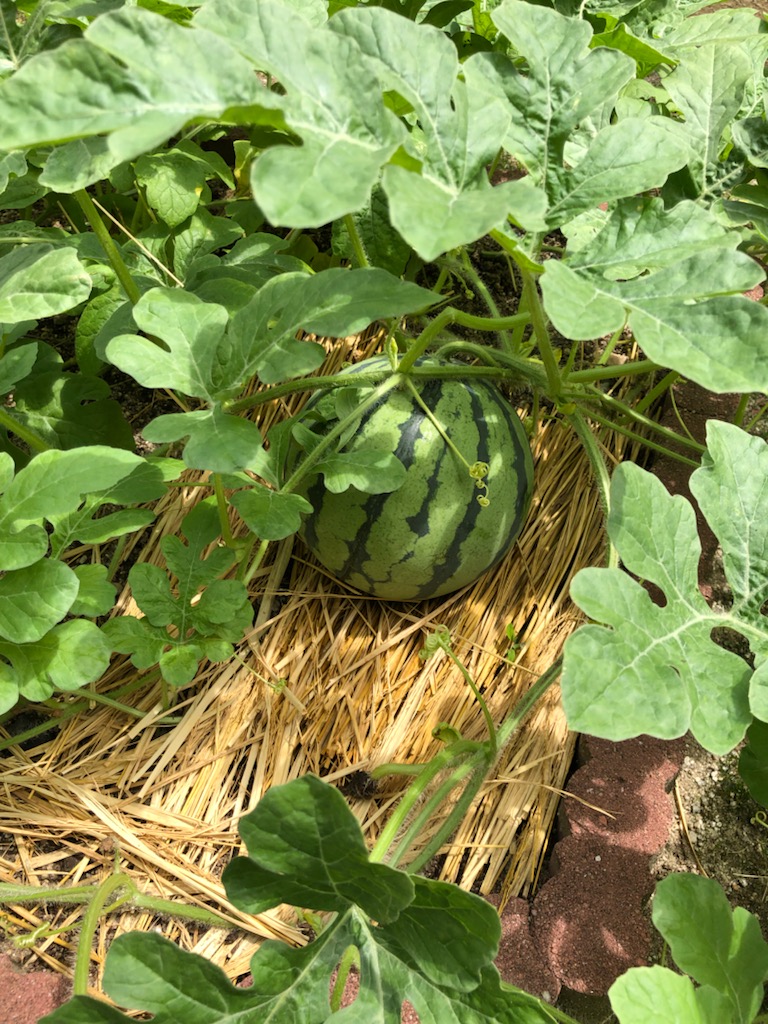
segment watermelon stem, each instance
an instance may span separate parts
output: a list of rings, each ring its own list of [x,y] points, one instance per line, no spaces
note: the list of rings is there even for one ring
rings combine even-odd
[[[351,214],[347,214],[343,216],[343,222],[349,236],[358,266],[362,268],[369,267],[370,262],[366,253],[363,242],[354,220]]]
[[[610,512],[610,477],[603,454],[598,441],[591,428],[580,412],[574,411],[565,415],[567,420],[579,438],[590,462],[599,496],[604,518],[606,523]],[[609,537],[607,537],[607,557],[606,562],[609,568],[619,568],[619,558],[617,550]]]
[[[401,374],[409,373],[417,359],[423,355],[444,329],[454,324],[482,331],[496,331],[505,330],[530,321],[530,315],[525,312],[505,317],[482,317],[467,313],[448,305],[427,325],[401,359],[398,369]]]
[[[344,387],[349,387],[349,376],[342,374],[333,374],[314,377],[306,377],[265,388],[257,393],[234,401],[222,401],[221,406],[224,411],[234,414],[254,408],[297,392]],[[362,386],[379,384],[390,376],[391,371],[386,369],[356,374],[355,381]]]
[[[563,383],[556,356],[550,339],[547,321],[543,308],[535,279],[528,269],[518,264],[519,269],[523,283],[523,296],[528,308],[534,335],[547,377],[549,397],[556,401],[560,395]]]

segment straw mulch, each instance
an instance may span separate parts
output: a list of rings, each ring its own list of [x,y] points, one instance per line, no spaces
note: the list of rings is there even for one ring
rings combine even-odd
[[[0,850],[0,881],[49,886],[100,882],[118,863],[144,891],[213,908],[233,923],[230,933],[132,911],[103,918],[92,958],[100,968],[109,942],[120,930],[154,928],[220,964],[234,978],[246,973],[255,945],[265,937],[304,942],[296,912],[285,907],[253,919],[228,904],[219,878],[226,863],[241,850],[236,824],[270,786],[313,772],[341,786],[383,762],[424,762],[441,748],[431,732],[439,722],[449,722],[468,738],[485,738],[483,715],[457,669],[444,654],[425,662],[418,656],[427,632],[439,623],[450,628],[455,649],[485,696],[495,720],[500,721],[560,653],[564,640],[579,620],[567,596],[570,578],[581,567],[602,561],[601,514],[587,463],[573,434],[554,422],[542,423],[535,438],[536,492],[528,523],[513,551],[492,573],[461,593],[420,605],[386,605],[351,594],[312,564],[298,543],[291,562],[280,544],[252,583],[257,622],[236,660],[204,669],[171,710],[181,722],[164,726],[160,684],[151,681],[129,698],[141,719],[100,704],[68,720],[53,738],[26,752],[12,746],[1,760],[0,831],[9,840]],[[535,881],[573,750],[555,686],[537,706],[501,758],[472,811],[447,848],[438,875],[486,893],[500,888],[505,896],[528,892]],[[209,492],[193,486],[170,493],[160,506],[154,531],[137,539],[139,557],[162,564],[158,540],[176,529],[191,504]],[[26,905],[2,909],[5,931],[18,935],[49,921],[56,927],[77,925],[80,908]],[[404,783],[392,777],[375,795],[349,799],[369,839],[373,842]],[[36,957],[65,970],[77,931],[38,939]],[[137,675],[128,661],[120,658],[97,689],[107,695]],[[334,346],[324,373],[364,353],[352,340]],[[507,625],[512,625],[523,648],[514,661],[508,659]],[[121,598],[122,614],[137,614],[127,591]],[[263,411],[262,426],[290,409]],[[618,455],[615,438],[607,438],[609,454]]]

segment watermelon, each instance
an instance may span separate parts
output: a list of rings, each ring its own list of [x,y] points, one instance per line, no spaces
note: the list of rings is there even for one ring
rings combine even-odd
[[[454,451],[406,387],[393,390],[366,412],[340,451],[376,450],[394,453],[407,469],[404,482],[395,492],[368,494],[352,487],[339,494],[326,491],[321,474],[309,475],[301,491],[314,509],[304,520],[299,534],[312,553],[335,577],[365,594],[390,601],[414,601],[441,596],[475,581],[508,553],[523,524],[532,494],[533,464],[529,443],[518,415],[492,382],[475,379],[412,379],[422,400],[462,457]],[[338,423],[338,393],[315,393],[305,408],[301,420],[319,435]],[[388,360],[376,356],[351,368],[349,372],[386,367]],[[489,471],[479,487],[467,467],[476,463],[486,463]]]

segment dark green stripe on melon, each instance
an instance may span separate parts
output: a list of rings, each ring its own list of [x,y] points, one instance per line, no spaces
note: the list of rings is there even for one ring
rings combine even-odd
[[[487,493],[491,503],[485,508],[476,500],[483,493],[407,389],[393,391],[366,413],[344,450],[372,449],[394,452],[407,468],[405,483],[395,492],[371,495],[352,488],[338,495],[326,491],[321,477],[315,477],[304,492],[315,511],[305,519],[300,536],[322,564],[341,580],[369,595],[390,600],[419,600],[443,595],[474,581],[502,558],[518,535],[526,515],[532,491],[533,468],[529,445],[519,417],[492,383],[481,381],[434,380],[417,384],[421,397],[468,463],[488,462]],[[370,360],[350,372],[373,365]]]

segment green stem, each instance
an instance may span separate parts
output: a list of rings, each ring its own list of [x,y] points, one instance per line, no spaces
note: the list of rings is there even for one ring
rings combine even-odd
[[[382,831],[370,855],[371,860],[382,861],[387,857],[414,810],[424,799],[428,789],[439,775],[453,768],[449,776],[428,799],[429,811],[419,809],[417,819],[420,823],[418,830],[412,823],[407,831],[408,842],[400,841],[395,852],[398,861],[402,859],[430,816],[450,793],[467,775],[471,776],[461,796],[433,838],[408,869],[417,870],[440,849],[455,830],[475,797],[495,758],[490,756],[489,744],[466,740],[460,740],[451,744],[423,767],[419,775],[409,787]],[[496,731],[497,751],[501,752],[535,704],[560,675],[563,658],[559,659],[537,680]],[[371,773],[376,778],[383,772],[383,767]]]
[[[23,441],[30,448],[37,452],[41,452],[49,450],[49,445],[34,431],[20,423],[2,407],[0,407],[0,427],[3,427]]]
[[[139,719],[144,718],[147,713],[128,705],[122,703],[106,695],[89,689],[87,700],[112,708]],[[167,726],[177,724],[182,720],[178,718],[165,718],[158,721],[158,724]]]
[[[752,430],[768,411],[768,403],[761,407],[757,413],[746,425],[743,429],[747,432],[751,432]]]
[[[621,365],[599,366],[588,369],[575,371],[568,374],[567,379],[568,384],[582,384],[591,383],[599,380],[620,379],[631,376],[651,373],[663,368],[658,364],[648,360],[641,360]]]
[[[487,746],[483,744],[473,755],[454,767],[450,774],[419,804],[417,812],[388,858],[391,867],[397,867],[421,835],[429,822],[448,799],[455,788],[470,777],[460,796],[439,828],[436,834],[408,864],[408,872],[417,874],[439,852],[464,819],[493,761]]]
[[[589,418],[615,432],[638,444],[684,464],[696,468],[700,465],[700,461],[692,459],[670,449],[648,437],[642,435],[598,413],[592,409],[586,409],[586,414]]]
[[[141,293],[96,207],[85,189],[74,191],[73,195],[82,210],[101,245],[129,301],[135,305],[141,297]]]
[[[639,414],[631,406],[600,391],[596,388],[592,394],[580,394],[576,393],[571,396],[563,395],[576,402],[595,401],[633,421],[639,425],[658,434],[671,442],[688,448],[700,455],[706,451],[705,446],[658,423],[645,415]],[[590,407],[587,414],[599,422],[604,422]]]
[[[598,365],[602,365],[606,364],[608,359],[613,352],[620,339],[626,324],[622,324],[614,333],[611,337],[608,343],[598,359]]]
[[[91,951],[98,923],[109,896],[118,889],[127,888],[130,895],[134,894],[135,888],[130,878],[123,873],[118,872],[108,877],[96,889],[87,905],[81,925],[73,974],[73,995],[87,995],[88,989]]]
[[[449,306],[444,309],[428,324],[401,359],[398,369],[400,373],[408,373],[418,358],[422,356],[444,329],[454,324],[482,331],[497,331],[504,330],[529,321],[528,313],[519,313],[511,316],[498,318],[482,317],[466,313],[453,307]]]
[[[596,437],[580,412],[576,411],[565,415],[568,421],[581,441],[589,460],[595,479],[604,516],[607,520],[610,510],[610,478],[605,460]]]
[[[751,396],[749,393],[744,393],[741,397],[738,404],[737,409],[734,415],[733,422],[738,426],[743,426],[743,423]]]
[[[331,389],[350,386],[350,379],[348,374],[335,374],[331,375],[302,378],[266,388],[256,394],[234,401],[222,403],[222,408],[227,412],[234,414],[251,409],[292,394],[310,390]],[[355,386],[373,386],[388,378],[392,371],[387,368],[381,370],[355,374],[354,381]]]
[[[680,374],[675,371],[670,371],[652,388],[648,391],[638,403],[634,407],[636,412],[642,414],[663,394],[670,389],[679,378]]]
[[[440,268],[437,280],[431,290],[439,294],[442,290],[451,273],[450,267],[447,263],[443,263]]]
[[[497,735],[495,725],[487,704],[480,691],[469,672],[462,662],[456,655],[450,645],[443,648],[454,663],[459,669],[463,676],[465,681],[472,691],[479,704],[486,723],[489,734],[489,749],[491,754],[495,757],[497,752]]]
[[[461,260],[463,271],[467,279],[471,282],[472,286],[481,297],[493,318],[497,320],[501,319],[498,308],[490,291],[472,264],[471,259],[465,248],[461,248]],[[513,351],[510,339],[506,330],[500,330],[497,334],[501,348],[505,351]]]
[[[567,415],[566,418],[581,441],[592,468],[594,479],[597,487],[604,518],[607,522],[610,511],[610,477],[605,460],[597,440],[592,430],[581,414],[577,411]],[[607,548],[607,566],[613,568],[618,568],[619,564],[618,551],[606,534]]]
[[[349,235],[356,261],[359,267],[364,268],[370,266],[370,262],[364,248],[363,242],[353,218],[351,214],[347,214],[343,216],[343,221]]]
[[[370,854],[371,861],[383,861],[416,805],[420,802],[427,789],[436,776],[465,755],[474,753],[482,744],[468,740],[459,740],[444,749],[425,765],[404,794],[387,822]]]
[[[330,1006],[332,1014],[338,1012],[341,1007],[341,1003],[351,969],[355,967],[359,972],[360,968],[360,955],[356,946],[350,945],[345,949],[338,966],[337,974],[330,998]]]
[[[213,473],[212,476],[222,537],[226,546],[233,549],[237,545],[232,531],[228,515],[228,508],[221,475],[220,473]]]
[[[499,751],[502,751],[513,735],[538,701],[544,694],[559,678],[562,668],[562,656],[560,656],[537,680],[515,706],[513,710],[498,728],[497,733]]]
[[[242,582],[247,585],[258,570],[266,554],[270,542],[260,538],[256,553],[243,574],[242,578]]]
[[[539,295],[537,285],[533,275],[526,267],[518,266],[523,282],[523,291],[530,314],[534,337],[538,347],[547,377],[549,398],[556,401],[562,391],[562,381],[557,361],[549,335],[546,319]]]

